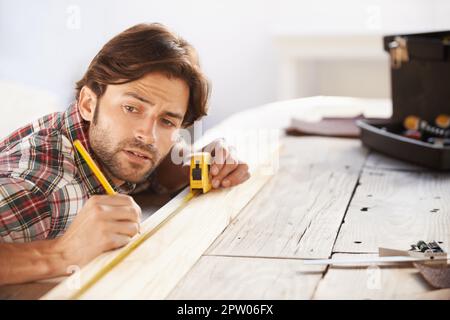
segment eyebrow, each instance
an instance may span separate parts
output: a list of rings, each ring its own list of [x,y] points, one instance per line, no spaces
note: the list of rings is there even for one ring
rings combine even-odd
[[[139,95],[133,92],[126,92],[125,95],[128,96],[132,97],[141,101],[148,104],[153,104],[153,103]],[[167,111],[163,113],[167,116],[181,120],[185,119],[184,118],[184,116],[182,114],[169,111]]]
[[[153,104],[153,103],[141,96],[133,92],[127,92],[123,95],[128,96],[129,96],[141,101],[148,104]]]
[[[173,112],[168,111],[163,113],[166,115],[180,120],[183,120],[184,116],[178,113],[175,113]]]

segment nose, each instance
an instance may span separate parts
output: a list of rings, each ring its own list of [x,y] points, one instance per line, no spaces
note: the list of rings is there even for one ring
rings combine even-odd
[[[147,119],[147,121],[142,121],[140,125],[136,128],[135,135],[136,139],[137,139],[145,144],[154,144],[156,140],[156,135],[155,131],[156,127],[156,120],[153,116],[151,119]]]

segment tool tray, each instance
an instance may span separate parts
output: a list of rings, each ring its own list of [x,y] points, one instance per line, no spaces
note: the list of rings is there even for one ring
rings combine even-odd
[[[450,114],[450,31],[440,32],[387,36],[383,37],[384,49],[391,54],[391,92],[393,108],[393,113],[391,119],[375,120],[358,120],[357,124],[361,130],[361,139],[364,145],[387,155],[403,160],[434,169],[443,170],[450,170],[450,146],[440,146],[427,142],[403,136],[403,120],[410,115],[414,115],[432,124],[439,114]],[[393,54],[393,47],[397,40],[404,44],[403,49],[407,51],[408,59],[399,62],[398,55]]]

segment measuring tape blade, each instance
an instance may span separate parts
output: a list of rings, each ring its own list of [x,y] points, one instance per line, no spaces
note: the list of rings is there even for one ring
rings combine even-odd
[[[69,299],[74,300],[80,299],[82,295],[101,279],[116,266],[128,256],[137,248],[144,242],[153,235],[165,225],[173,217],[193,198],[201,192],[198,190],[191,190],[182,200],[181,204],[175,208],[172,212],[157,225],[140,236],[136,240],[132,242],[126,247],[121,250],[117,255],[104,266],[99,270],[79,289],[74,294],[73,293]]]

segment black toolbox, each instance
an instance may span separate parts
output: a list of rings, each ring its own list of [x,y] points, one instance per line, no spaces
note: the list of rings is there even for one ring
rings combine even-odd
[[[379,120],[358,120],[357,124],[361,130],[361,141],[367,146],[384,154],[433,169],[444,170],[450,170],[450,146],[444,145],[436,145],[428,142],[407,137],[401,134],[404,130],[403,121],[408,115],[414,115],[432,124],[437,116],[441,114],[450,115],[450,31],[440,32],[386,36],[383,38],[384,48],[391,56],[391,90],[393,113],[391,119]]]

